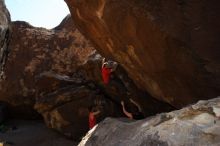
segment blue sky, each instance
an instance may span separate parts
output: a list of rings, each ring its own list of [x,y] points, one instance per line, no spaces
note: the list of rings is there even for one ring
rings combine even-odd
[[[21,21],[25,21],[36,27],[44,27],[49,29],[52,28],[56,27],[63,19],[66,15],[70,13],[68,8],[64,0],[5,0],[6,5],[8,9],[10,12],[12,21],[21,20]]]

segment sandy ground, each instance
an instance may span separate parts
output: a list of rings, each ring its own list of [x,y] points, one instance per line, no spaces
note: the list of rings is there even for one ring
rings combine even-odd
[[[77,143],[67,139],[58,133],[46,127],[43,122],[39,121],[29,121],[19,120],[16,120],[6,123],[8,128],[9,127],[15,126],[18,128],[15,130],[8,130],[7,132],[3,133],[0,132],[0,142],[7,141],[12,146],[75,146],[78,144]]]

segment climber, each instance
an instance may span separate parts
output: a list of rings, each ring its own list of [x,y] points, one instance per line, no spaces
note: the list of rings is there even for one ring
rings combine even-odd
[[[137,120],[144,119],[144,116],[141,108],[139,104],[130,98],[129,100],[131,100],[129,101],[135,105],[135,109],[132,113],[128,112],[125,108],[124,101],[121,101],[122,108],[124,113],[128,118]]]
[[[109,83],[111,75],[112,72],[116,70],[117,66],[117,63],[115,62],[110,61],[106,62],[105,59],[106,58],[103,58],[102,63],[102,77],[104,84],[108,85],[107,84]]]
[[[90,107],[89,108],[89,128],[92,129],[96,124],[96,116],[101,112],[98,110],[93,106],[92,106]]]

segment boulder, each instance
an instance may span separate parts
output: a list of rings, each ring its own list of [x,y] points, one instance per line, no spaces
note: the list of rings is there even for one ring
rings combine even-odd
[[[10,38],[11,29],[10,26],[11,21],[10,19],[10,15],[5,5],[4,0],[0,0],[0,82],[1,80],[4,76],[3,70],[4,68],[8,53],[9,52],[8,45]]]
[[[220,53],[219,49],[220,45],[220,27],[219,29],[220,21],[219,17],[220,9],[220,1],[216,0],[212,1],[196,1],[171,0],[167,1],[161,0],[140,0],[136,1],[130,0],[98,0],[94,1],[82,0],[65,0],[68,5],[75,23],[80,31],[96,45],[99,53],[107,58],[110,58],[119,62],[124,68],[137,87],[147,92],[153,97],[166,102],[177,108],[180,108],[186,105],[202,99],[206,99],[215,97],[219,95],[220,87]]]
[[[215,146],[220,145],[220,97],[206,101],[200,101],[195,104],[173,112],[159,114],[140,121],[130,121],[126,119],[119,119],[107,118],[87,133],[87,134],[83,139],[78,146],[138,146],[156,146],[160,145],[167,146],[175,146],[180,145],[189,146],[193,145],[206,146]]]
[[[131,97],[141,104],[146,116],[154,114],[163,111],[170,111],[174,107],[154,99],[146,93],[138,89],[127,75],[126,71],[119,65],[113,77],[110,85],[106,86],[103,84],[101,76],[101,62],[102,58],[96,51],[91,43],[85,39],[75,26],[69,14],[61,23],[60,25],[50,30],[43,28],[36,28],[25,22],[17,21],[12,23],[12,28],[13,34],[9,45],[10,51],[5,69],[5,78],[0,84],[0,100],[9,103],[11,116],[17,118],[30,119],[43,118],[48,127],[55,129],[67,136],[78,139],[88,131],[88,107],[92,105],[99,107],[102,112],[98,118],[98,122],[108,116],[118,117],[123,115],[120,105],[120,101],[123,100],[129,105],[128,98]],[[155,109],[155,103],[157,106]]]
[[[17,21],[12,23],[12,27],[13,35],[10,41],[9,47],[11,51],[8,57],[8,60],[5,67],[5,78],[0,84],[0,101],[7,102],[10,106],[10,116],[18,118],[29,119],[34,119],[39,118],[39,114],[43,117],[48,127],[56,129],[61,132],[70,137],[77,138],[88,130],[87,117],[85,114],[85,110],[92,102],[96,96],[95,94],[90,94],[96,90],[87,88],[89,87],[84,87],[87,81],[86,77],[79,68],[89,60],[90,56],[94,55],[96,52],[92,45],[84,38],[74,26],[69,14],[58,27],[50,30],[43,28],[36,28],[25,22]],[[72,102],[76,105],[83,105],[84,111],[81,118],[76,107],[69,106]],[[62,117],[65,117],[65,120],[56,120]],[[67,119],[66,116],[74,118]],[[75,128],[75,129],[69,127],[71,126]],[[86,115],[88,112],[86,109]],[[74,113],[70,113],[71,110]]]
[[[12,23],[12,27],[13,35],[10,41],[9,47],[11,51],[8,58],[8,61],[5,68],[5,73],[6,79],[1,83],[0,94],[0,99],[6,101],[10,101],[11,104],[15,106],[18,105],[32,105],[35,103],[35,99],[36,95],[43,94],[38,92],[40,87],[36,86],[36,85],[40,79],[49,74],[53,74],[63,76],[70,76],[76,72],[77,70],[76,66],[79,66],[85,63],[85,62],[91,55],[95,53],[94,48],[83,37],[76,28],[72,25],[68,27],[68,24],[73,22],[69,16],[60,24],[66,27],[59,29],[61,28],[49,30],[42,28],[36,28],[32,26],[25,22],[21,22],[17,21]],[[58,83],[52,83],[48,81],[48,84],[45,83],[45,89],[47,92],[51,92],[64,85],[64,82],[62,85],[58,85]],[[51,86],[47,89],[46,86]]]

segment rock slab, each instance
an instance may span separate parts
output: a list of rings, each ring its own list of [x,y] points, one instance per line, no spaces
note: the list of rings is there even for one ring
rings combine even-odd
[[[143,120],[137,121],[128,121],[124,119],[116,119],[108,118],[106,119],[96,127],[89,131],[87,134],[79,144],[78,146],[138,146],[181,146],[179,145],[186,146],[198,145],[201,146],[216,146],[220,145],[220,97],[206,101],[200,101],[197,103],[179,110],[167,113],[163,113]]]

